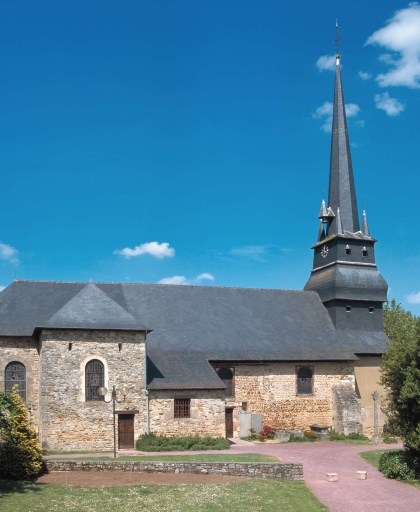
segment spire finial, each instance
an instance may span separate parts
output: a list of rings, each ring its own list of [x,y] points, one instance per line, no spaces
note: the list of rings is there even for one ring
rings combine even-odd
[[[342,37],[343,36],[339,35],[339,26],[338,19],[336,19],[336,37],[332,44],[335,44],[336,48],[336,58],[338,59],[340,58],[339,49],[339,42]]]

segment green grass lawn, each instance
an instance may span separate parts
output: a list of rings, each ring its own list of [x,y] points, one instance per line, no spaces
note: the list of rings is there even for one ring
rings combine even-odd
[[[339,440],[335,441],[335,440],[329,442],[338,443],[342,443],[354,445],[368,445],[372,444],[370,440],[366,439],[367,440],[357,440],[348,439],[344,440]]]
[[[376,450],[374,451],[362,452],[358,454],[360,457],[369,463],[377,468],[378,466],[380,456],[386,451],[390,451],[388,450]],[[420,489],[420,481],[418,480],[401,480],[401,482],[414,486],[419,489]]]
[[[328,512],[328,508],[321,504],[302,482],[283,482],[264,480],[254,480],[236,484],[162,485],[107,487],[100,488],[46,484],[0,482],[0,500],[2,512],[102,512],[106,511],[119,512],[131,511],[136,512],[192,512],[201,511],[210,512],[214,511],[235,512],[242,510],[257,512],[294,512],[302,510],[306,512]]]
[[[100,461],[166,461],[215,462],[281,462],[281,459],[274,456],[249,453],[243,454],[209,454],[187,455],[168,455],[146,456],[123,456],[115,458],[106,456],[96,457],[82,457],[67,459],[68,460],[80,460],[85,461],[89,460]],[[60,460],[66,459],[64,455]]]

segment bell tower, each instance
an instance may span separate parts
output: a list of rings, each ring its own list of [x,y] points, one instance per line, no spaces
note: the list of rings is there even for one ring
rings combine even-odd
[[[377,240],[371,237],[365,211],[363,211],[362,229],[360,228],[345,108],[340,66],[340,57],[337,47],[336,62],[329,183],[328,206],[323,199],[318,217],[320,221],[317,241],[312,248],[314,252],[313,269],[304,289],[317,292],[328,311],[337,329],[360,331],[383,332],[382,304],[387,300],[388,285],[378,270],[375,261],[374,247]],[[338,36],[336,42],[338,47]]]

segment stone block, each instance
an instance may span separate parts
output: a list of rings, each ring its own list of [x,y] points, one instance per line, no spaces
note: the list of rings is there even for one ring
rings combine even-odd
[[[279,441],[282,442],[288,442],[291,434],[287,432],[283,431],[276,431],[274,435],[274,439]]]
[[[258,434],[262,429],[262,414],[252,414],[251,419],[251,426]]]
[[[357,471],[357,479],[362,480],[366,480],[367,478],[367,471]]]
[[[326,480],[329,482],[337,482],[338,480],[338,474],[336,473],[327,473],[326,476]]]
[[[250,412],[241,411],[240,416],[240,437],[246,437],[250,436],[251,420],[251,416],[252,416]]]
[[[285,433],[286,431],[289,435],[293,435],[292,434],[296,437],[302,437],[303,439],[304,435],[303,432],[296,430],[286,430]]]

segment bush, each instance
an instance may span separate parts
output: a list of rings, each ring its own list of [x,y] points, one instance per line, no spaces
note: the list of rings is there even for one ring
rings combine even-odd
[[[266,425],[264,425],[262,430],[258,433],[258,440],[263,441],[265,441],[267,439],[274,439],[274,437],[276,429],[270,426]]]
[[[418,478],[420,475],[420,459],[417,453],[406,450],[400,450],[396,451],[387,451],[380,456],[378,463],[378,468],[387,478],[402,480]]]
[[[399,432],[397,425],[395,425],[392,421],[388,421],[388,423],[384,424],[383,428],[383,432],[384,434],[388,434],[389,436],[393,436],[397,437],[400,435]]]
[[[383,442],[386,444],[394,444],[398,443],[398,440],[396,438],[392,437],[385,433],[383,433],[382,436]]]
[[[243,437],[240,439],[247,441],[252,441],[257,440],[258,436],[258,435],[255,430],[256,429],[250,428],[250,435],[245,437]]]
[[[311,442],[315,442],[316,440],[316,436],[315,438],[311,437],[308,437],[304,435],[303,437],[296,436],[293,434],[291,434],[288,442],[291,443],[298,443]]]
[[[369,438],[361,434],[357,433],[349,433],[348,435],[342,434],[337,433],[334,429],[330,429],[330,441],[341,441],[352,440],[367,441],[370,439]]]
[[[199,437],[198,435],[194,436],[179,436],[169,437],[161,435],[156,435],[153,433],[141,435],[136,443],[136,449],[140,451],[151,452],[174,451],[207,450],[221,450],[230,448],[230,442],[226,439],[219,437]]]
[[[43,468],[43,464],[41,448],[37,436],[37,430],[32,426],[31,421],[28,417],[28,413],[22,400],[17,391],[17,386],[14,385],[12,394],[8,393],[11,405],[7,414],[3,414],[3,420],[8,423],[2,427],[0,446],[0,477],[7,479],[24,479],[37,476]]]
[[[306,430],[305,432],[304,430],[304,436],[310,439],[317,439],[317,437],[316,433],[310,430]]]

